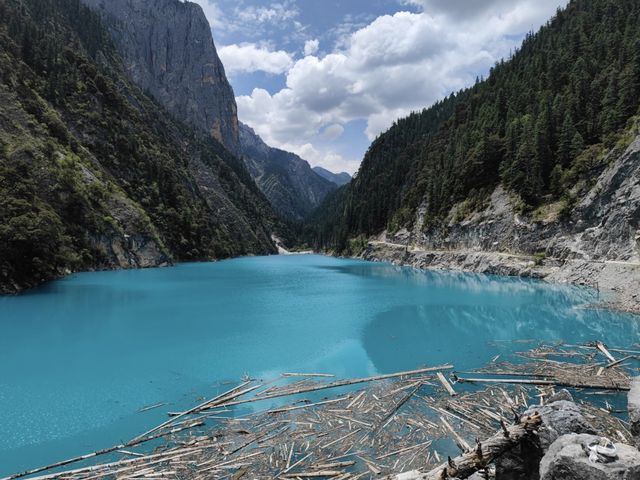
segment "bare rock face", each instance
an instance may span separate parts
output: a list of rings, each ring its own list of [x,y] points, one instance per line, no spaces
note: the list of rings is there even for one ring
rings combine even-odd
[[[609,166],[600,176],[597,182],[587,195],[577,207],[574,216],[578,227],[587,226],[585,230],[581,231],[580,241],[582,249],[598,259],[631,260],[638,260],[638,235],[640,227],[640,137],[636,137],[623,154],[612,152],[609,157]]]
[[[213,42],[210,26],[200,6],[194,3],[177,0],[81,0],[103,14],[130,76],[141,88],[151,93],[163,106],[180,120],[209,133],[234,153],[239,153],[237,108],[233,91],[229,83]]]
[[[615,444],[617,459],[609,463],[590,462],[587,447],[590,443],[598,441],[599,437],[586,434],[569,434],[559,438],[552,444],[542,460],[540,466],[540,480],[640,480],[640,451],[630,446],[622,444]]]
[[[447,229],[438,226],[423,230],[425,208],[419,208],[411,234],[411,242],[427,250],[443,250],[497,252],[528,254],[543,252],[549,257],[560,260],[608,260],[634,262],[640,261],[640,136],[637,136],[625,150],[613,149],[603,162],[594,184],[580,195],[578,203],[567,218],[560,215],[559,204],[549,205],[544,213],[525,215],[518,213],[512,197],[502,186],[498,186],[491,196],[485,209],[473,213],[460,220],[458,204],[452,208],[447,220]],[[391,238],[390,242],[405,243],[402,238]]]

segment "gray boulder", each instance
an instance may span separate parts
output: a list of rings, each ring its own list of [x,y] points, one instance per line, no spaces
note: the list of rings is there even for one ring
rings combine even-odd
[[[570,434],[561,436],[551,445],[542,460],[540,466],[540,480],[640,480],[640,451],[630,446],[622,444],[616,444],[618,459],[609,463],[590,462],[587,447],[591,442],[598,441],[599,437],[586,434]]]
[[[524,440],[521,444],[499,459],[496,463],[496,480],[539,480],[538,467],[543,456],[553,442],[561,436],[570,433],[586,433],[593,434],[597,433],[584,417],[579,407],[573,401],[571,394],[566,390],[562,390],[550,398],[545,406],[531,407],[524,415],[531,415],[537,411],[542,417],[542,425],[539,429],[537,435]]]
[[[571,400],[557,400],[540,407],[531,409],[524,414],[527,414],[536,410],[542,415],[543,425],[539,430],[538,436],[542,450],[546,451],[555,440],[561,436],[572,433],[580,433],[595,434],[597,433],[584,417],[579,407]]]
[[[636,445],[640,447],[640,377],[635,377],[631,383],[631,388],[628,394],[628,407],[630,426],[630,430],[634,438]]]

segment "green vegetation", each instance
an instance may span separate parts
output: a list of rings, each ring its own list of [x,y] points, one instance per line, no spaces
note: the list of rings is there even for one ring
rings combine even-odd
[[[574,0],[537,33],[527,35],[521,47],[511,58],[496,65],[486,80],[478,80],[473,87],[454,94],[429,108],[398,121],[372,144],[354,181],[329,197],[313,216],[310,224],[311,236],[318,247],[348,249],[348,239],[362,234],[369,235],[413,224],[419,205],[426,210],[425,229],[440,225],[455,205],[460,205],[458,220],[483,206],[487,198],[500,182],[519,199],[520,209],[528,213],[546,203],[561,201],[565,215],[576,200],[576,189],[587,184],[605,165],[605,152],[615,146],[639,109],[640,93],[640,3],[635,0]]]
[[[77,0],[0,0],[0,290],[17,290],[60,275],[67,270],[103,268],[121,265],[137,253],[133,244],[152,246],[150,262],[219,258],[248,253],[266,253],[274,250],[269,235],[276,221],[267,202],[257,188],[242,163],[211,138],[179,123],[129,81],[99,17]],[[114,243],[123,246],[124,253],[116,254]]]
[[[546,258],[546,253],[544,252],[536,252],[533,257],[534,257],[534,262],[536,266],[541,266],[543,265]]]

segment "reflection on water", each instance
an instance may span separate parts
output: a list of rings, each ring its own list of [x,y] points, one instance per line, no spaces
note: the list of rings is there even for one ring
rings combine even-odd
[[[18,297],[0,298],[0,408],[3,432],[0,438],[0,475],[91,451],[131,438],[166,419],[164,411],[184,409],[229,387],[220,382],[236,381],[245,374],[270,380],[285,371],[310,371],[332,373],[340,377],[358,377],[450,362],[460,370],[481,366],[500,352],[506,353],[524,347],[500,340],[526,339],[577,342],[599,339],[612,345],[627,346],[639,337],[637,317],[581,307],[595,298],[592,291],[525,280],[468,274],[426,272],[380,264],[315,256],[245,258],[211,264],[184,264],[175,268],[79,274]],[[137,413],[142,406],[168,402],[165,408]],[[239,410],[263,409],[267,405],[251,404]]]
[[[369,357],[378,371],[388,371],[399,366],[408,369],[415,367],[417,358],[422,363],[431,365],[453,362],[458,370],[467,370],[484,365],[499,353],[509,353],[519,346],[502,342],[514,340],[530,340],[552,342],[585,342],[605,338],[613,345],[628,345],[631,338],[640,338],[640,323],[600,310],[573,309],[568,303],[557,301],[550,304],[528,305],[513,309],[493,305],[479,306],[457,305],[453,306],[433,305],[402,306],[380,313],[364,327],[362,341]]]

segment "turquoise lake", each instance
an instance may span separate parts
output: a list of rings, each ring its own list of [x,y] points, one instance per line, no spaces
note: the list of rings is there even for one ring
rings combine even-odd
[[[450,362],[460,371],[482,366],[497,355],[527,348],[514,340],[583,342],[600,339],[612,346],[630,346],[640,338],[639,317],[583,307],[595,299],[592,291],[531,281],[469,274],[424,272],[368,262],[305,255],[243,258],[216,263],[182,264],[174,268],[77,274],[16,297],[0,297],[0,476],[103,448],[131,438],[165,420],[167,412],[189,407],[237,382],[246,374],[267,380],[292,371],[332,373],[340,377],[366,376]],[[141,413],[141,407],[166,402],[167,406]],[[264,409],[265,403],[250,408]]]

